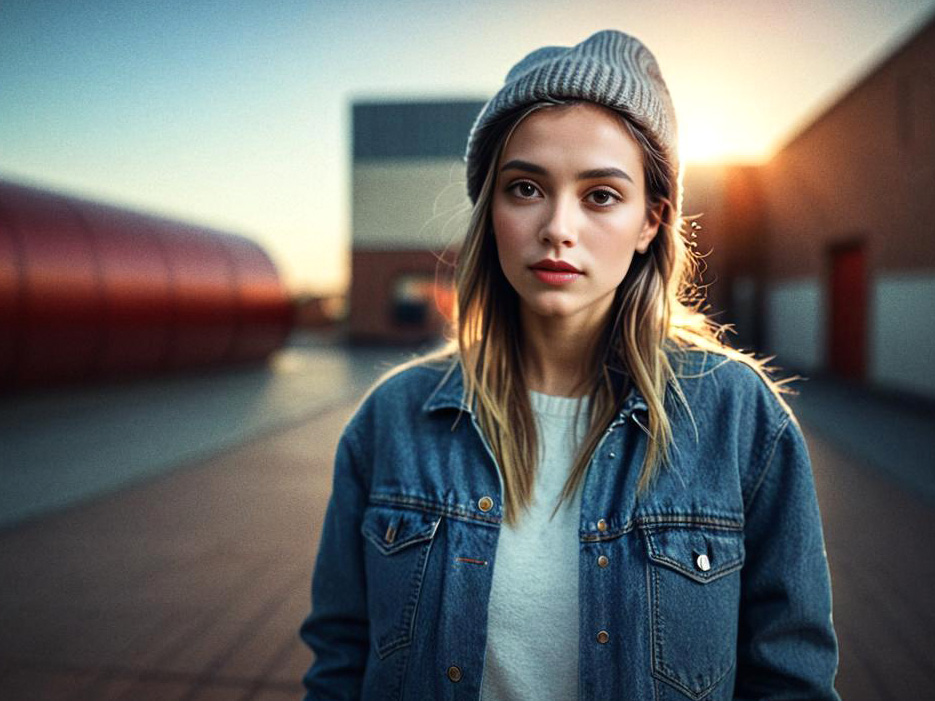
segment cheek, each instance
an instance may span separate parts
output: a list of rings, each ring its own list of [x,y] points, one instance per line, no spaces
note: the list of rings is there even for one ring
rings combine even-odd
[[[605,263],[608,278],[619,283],[624,278],[630,267],[636,254],[636,245],[638,240],[639,226],[630,218],[608,229],[605,234],[597,239],[592,251],[594,258]]]
[[[521,232],[514,218],[498,213],[495,209],[492,213],[491,220],[499,258],[502,266],[506,269],[512,267],[517,257],[522,237]]]
[[[632,249],[619,253],[618,264],[614,272],[614,277],[615,285],[619,285],[625,277],[633,263],[633,254]]]

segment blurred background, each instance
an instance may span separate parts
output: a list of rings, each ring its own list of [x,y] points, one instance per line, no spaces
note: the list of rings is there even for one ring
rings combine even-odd
[[[928,591],[935,576],[935,365],[935,114],[935,0],[656,3],[479,2],[253,1],[143,2],[2,0],[0,18],[0,697],[14,699],[295,699],[310,655],[298,641],[337,435],[367,386],[392,364],[438,343],[452,304],[451,265],[468,219],[463,153],[471,123],[515,61],[538,46],[575,44],[601,28],[619,28],[640,37],[655,53],[676,102],[688,215],[696,215],[709,312],[734,329],[728,340],[801,377],[793,403],[807,433],[822,508],[841,647],[839,689],[844,699],[935,699],[935,601]]]

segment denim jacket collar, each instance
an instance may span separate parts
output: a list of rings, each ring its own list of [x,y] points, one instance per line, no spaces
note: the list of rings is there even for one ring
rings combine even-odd
[[[461,364],[456,360],[452,360],[441,380],[425,402],[422,408],[424,412],[429,413],[443,409],[454,409],[473,414],[473,407],[468,406],[466,398]],[[644,398],[637,388],[633,385],[618,414],[617,421],[625,420],[636,411],[648,412],[648,406]]]

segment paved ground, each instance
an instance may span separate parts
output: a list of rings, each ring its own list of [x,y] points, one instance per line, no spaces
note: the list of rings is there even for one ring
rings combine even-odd
[[[848,456],[814,431],[807,431],[821,507],[833,586],[834,620],[840,643],[839,693],[845,701],[928,701],[935,698],[935,598],[931,584],[935,581],[935,509],[861,461]]]
[[[347,353],[332,343],[323,343],[308,335],[296,334],[267,366],[147,379],[129,384],[105,384],[86,388],[67,387],[0,399],[0,472],[4,484],[0,494],[0,527],[7,527],[194,462],[273,430],[304,421],[326,407],[362,392],[390,361],[405,355],[376,349]]]
[[[212,457],[194,456],[181,468],[149,474],[146,481],[0,531],[0,698],[7,700],[275,700],[301,697],[299,680],[310,659],[295,632],[308,607],[308,581],[330,482],[331,460],[338,432],[355,404],[337,394],[326,401],[308,404],[279,424],[216,447]],[[863,439],[868,412],[879,419],[880,401],[867,402],[826,383],[820,393],[816,382],[798,401],[801,416],[820,417],[806,426],[822,508],[834,588],[835,620],[841,643],[839,690],[846,701],[935,699],[935,598],[930,594],[935,575],[935,508],[904,485],[912,483],[877,468],[846,430],[823,431],[831,416],[852,426],[850,433]],[[926,413],[889,408],[885,422],[874,425],[879,436],[894,435]],[[935,421],[922,433],[906,440],[929,441]],[[908,450],[924,456],[918,445]]]
[[[299,698],[298,682],[310,659],[297,639],[297,627],[308,608],[308,583],[323,509],[330,487],[331,458],[337,434],[352,408],[346,404],[297,425],[131,489],[0,534],[0,569],[3,573],[0,613],[0,699],[206,701],[210,699],[274,701]]]
[[[827,378],[815,377],[794,385],[801,393],[790,400],[801,420],[851,455],[935,507],[935,403],[894,394],[871,392],[854,384],[843,384]]]

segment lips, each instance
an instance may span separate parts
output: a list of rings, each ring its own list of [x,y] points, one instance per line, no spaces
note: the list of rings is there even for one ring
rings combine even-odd
[[[583,274],[580,270],[567,262],[548,259],[544,259],[529,267],[538,280],[543,283],[552,286],[562,286],[570,284],[579,279]]]
[[[557,261],[549,259],[543,259],[529,267],[535,270],[539,270],[555,272],[576,273],[581,273],[581,271],[569,263],[562,261]]]

